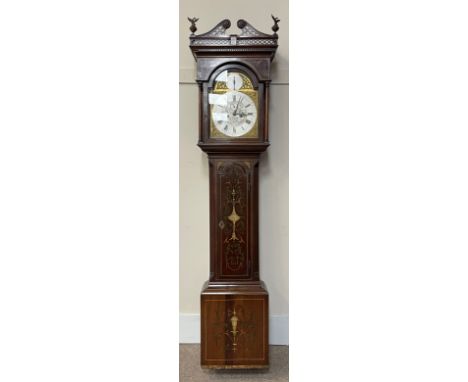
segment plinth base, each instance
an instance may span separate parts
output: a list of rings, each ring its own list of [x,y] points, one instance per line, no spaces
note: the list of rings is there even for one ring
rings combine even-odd
[[[206,281],[201,294],[201,366],[208,368],[246,368],[263,368],[268,367],[268,293],[264,283],[260,282],[212,283]]]

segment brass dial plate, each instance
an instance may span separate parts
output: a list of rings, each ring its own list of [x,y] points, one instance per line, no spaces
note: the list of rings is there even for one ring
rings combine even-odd
[[[251,122],[246,114],[245,118],[241,113],[241,118],[236,118],[236,122],[245,127],[249,126],[246,133],[241,135],[237,132],[237,135],[224,134],[219,128],[217,128],[213,119],[214,115],[217,114],[216,109],[216,105],[210,104],[210,138],[225,139],[248,138],[258,138],[258,122],[259,118],[258,111],[258,91],[254,89],[250,78],[240,71],[228,71],[226,70],[218,76],[214,84],[214,88],[210,93],[215,100],[217,96],[227,95],[226,97],[240,93],[245,95],[244,99],[253,103],[255,110],[250,115],[255,115],[255,120],[252,126],[246,125],[246,121]],[[231,118],[232,114],[225,117],[226,118]]]

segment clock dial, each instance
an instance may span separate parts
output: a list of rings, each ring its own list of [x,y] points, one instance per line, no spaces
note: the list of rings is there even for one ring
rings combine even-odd
[[[254,87],[250,78],[243,72],[236,70],[225,70],[218,74],[208,96],[208,100],[210,105],[210,137],[215,138],[258,138],[258,92]]]
[[[257,120],[257,109],[255,103],[251,97],[244,93],[237,91],[229,91],[223,94],[217,95],[212,94],[210,98],[210,103],[212,103],[212,120],[215,127],[218,131],[229,137],[240,137],[252,130]]]

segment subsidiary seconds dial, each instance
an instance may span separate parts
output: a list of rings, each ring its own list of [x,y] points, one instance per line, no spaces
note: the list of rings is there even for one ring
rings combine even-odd
[[[254,101],[247,94],[236,91],[229,91],[225,93],[217,96],[215,101],[212,106],[212,118],[215,128],[224,134],[230,137],[239,137],[249,132],[255,125],[257,118],[257,110]]]
[[[243,85],[243,80],[241,76],[237,73],[233,72],[235,73],[231,73],[227,74],[227,78],[226,85],[230,90],[240,90]]]

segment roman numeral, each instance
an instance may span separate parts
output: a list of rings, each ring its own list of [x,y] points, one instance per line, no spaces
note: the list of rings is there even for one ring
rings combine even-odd
[[[251,122],[251,121],[247,119],[246,122],[246,123],[250,124]]]

